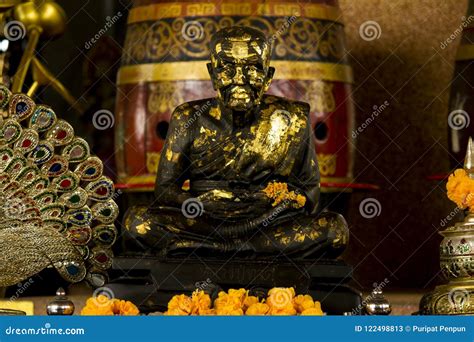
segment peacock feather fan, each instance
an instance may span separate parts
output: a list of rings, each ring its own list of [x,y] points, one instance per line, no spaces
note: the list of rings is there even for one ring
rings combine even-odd
[[[11,94],[7,87],[0,85],[0,110],[3,114],[0,121],[0,286],[13,285],[37,273],[47,267],[54,267],[65,280],[75,282],[85,279],[95,284],[105,282],[107,269],[111,266],[112,256],[111,248],[118,236],[114,222],[118,214],[118,208],[113,199],[114,187],[112,180],[103,175],[103,165],[101,159],[91,155],[88,143],[82,138],[75,136],[73,127],[66,121],[58,118],[50,107],[36,104],[26,94]]]

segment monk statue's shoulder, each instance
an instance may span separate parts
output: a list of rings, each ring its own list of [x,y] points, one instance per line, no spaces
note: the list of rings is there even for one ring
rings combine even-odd
[[[209,98],[205,99],[202,99],[186,102],[179,105],[175,108],[174,115],[182,115],[186,116],[197,113],[198,115],[208,111],[211,107],[215,101],[215,98]]]
[[[187,126],[192,123],[198,120],[202,116],[207,114],[215,101],[212,97],[208,99],[202,99],[183,103],[177,106],[174,111],[172,115],[171,120],[175,125],[180,126],[184,125]]]
[[[275,108],[275,110],[285,110],[299,117],[306,118],[309,116],[310,108],[309,104],[301,101],[293,100],[277,96],[271,95],[265,95],[263,98],[263,102],[267,105],[271,106]]]

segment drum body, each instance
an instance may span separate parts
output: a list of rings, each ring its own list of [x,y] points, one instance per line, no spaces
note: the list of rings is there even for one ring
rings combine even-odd
[[[116,135],[118,182],[150,188],[154,182],[161,151],[167,131],[169,119],[174,108],[181,103],[197,99],[215,96],[206,67],[209,57],[208,45],[213,34],[221,28],[236,25],[244,25],[259,29],[267,35],[273,44],[273,55],[271,65],[277,69],[269,93],[307,102],[311,105],[311,118],[322,181],[347,182],[352,180],[353,150],[354,145],[352,136],[354,115],[351,93],[352,72],[345,55],[343,26],[340,13],[335,0],[290,2],[249,0],[212,3],[206,1],[196,2],[183,2],[143,0],[136,1],[130,13],[122,63],[118,76],[118,88],[116,110]]]

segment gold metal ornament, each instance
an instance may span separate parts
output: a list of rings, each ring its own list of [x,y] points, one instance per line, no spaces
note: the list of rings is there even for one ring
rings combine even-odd
[[[0,124],[0,246],[2,252],[0,256],[0,286],[9,286],[35,274],[47,267],[55,267],[62,277],[71,282],[77,282],[87,278],[93,278],[95,273],[102,276],[110,264],[112,256],[110,249],[116,239],[117,233],[113,223],[118,214],[118,207],[112,199],[114,193],[113,182],[102,174],[103,168],[102,162],[96,157],[90,155],[88,143],[74,135],[74,129],[65,121],[57,118],[53,110],[45,105],[36,105],[26,94],[13,94],[4,86],[0,84],[0,108],[8,115]]]
[[[474,250],[474,214],[470,209],[466,214],[463,222],[458,222],[442,231],[440,233],[444,238],[441,243],[440,248],[440,264],[441,270],[444,276],[448,281],[447,283],[436,287],[432,292],[425,295],[420,302],[420,309],[419,313],[425,315],[474,315],[474,260],[473,256]],[[464,168],[470,178],[474,180],[474,143],[470,137],[466,154]]]
[[[383,294],[382,290],[379,288],[375,288],[366,300],[365,310],[368,315],[389,315],[392,310],[390,304]]]
[[[74,108],[81,113],[83,108],[67,89],[35,56],[35,51],[42,37],[50,39],[65,33],[67,17],[64,11],[59,4],[52,0],[26,0],[24,1],[11,1],[6,12],[2,14],[1,19],[3,26],[8,25],[11,21],[21,23],[18,29],[23,30],[28,40],[26,47],[20,61],[19,66],[14,75],[12,81],[12,92],[17,93],[22,92],[28,71],[31,71],[33,82],[29,87],[27,93],[30,97],[34,96],[40,86],[50,86],[57,92]]]
[[[56,293],[56,297],[47,305],[46,311],[47,315],[73,315],[75,308],[74,303],[70,300],[68,298],[64,289],[63,288],[59,288]]]

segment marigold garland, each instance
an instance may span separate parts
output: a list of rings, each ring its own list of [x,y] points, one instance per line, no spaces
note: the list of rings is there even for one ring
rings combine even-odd
[[[454,173],[449,176],[448,181],[446,186],[448,198],[454,202],[458,207],[463,209],[468,208],[472,211],[474,210],[474,180],[469,177],[467,173],[464,169],[456,169]]]
[[[320,303],[316,301],[309,295],[301,295],[295,296],[295,292],[293,288],[274,288],[269,291],[266,299],[261,300],[254,296],[250,296],[248,290],[242,288],[240,289],[231,289],[227,292],[221,291],[211,307],[211,300],[209,295],[200,290],[196,290],[190,297],[183,294],[174,296],[168,303],[168,310],[163,314],[168,315],[323,315]]]
[[[267,185],[265,189],[262,190],[266,196],[274,200],[275,201],[271,204],[275,206],[285,201],[293,201],[292,205],[296,208],[300,208],[304,206],[306,202],[306,197],[300,194],[295,193],[295,191],[289,191],[287,183],[276,182],[272,182]]]
[[[104,295],[98,295],[98,296],[89,298],[86,302],[85,307],[81,311],[81,315],[89,315],[93,316],[102,315],[122,315],[124,316],[137,315],[140,313],[137,307],[131,302],[123,300],[115,299],[110,299]]]

